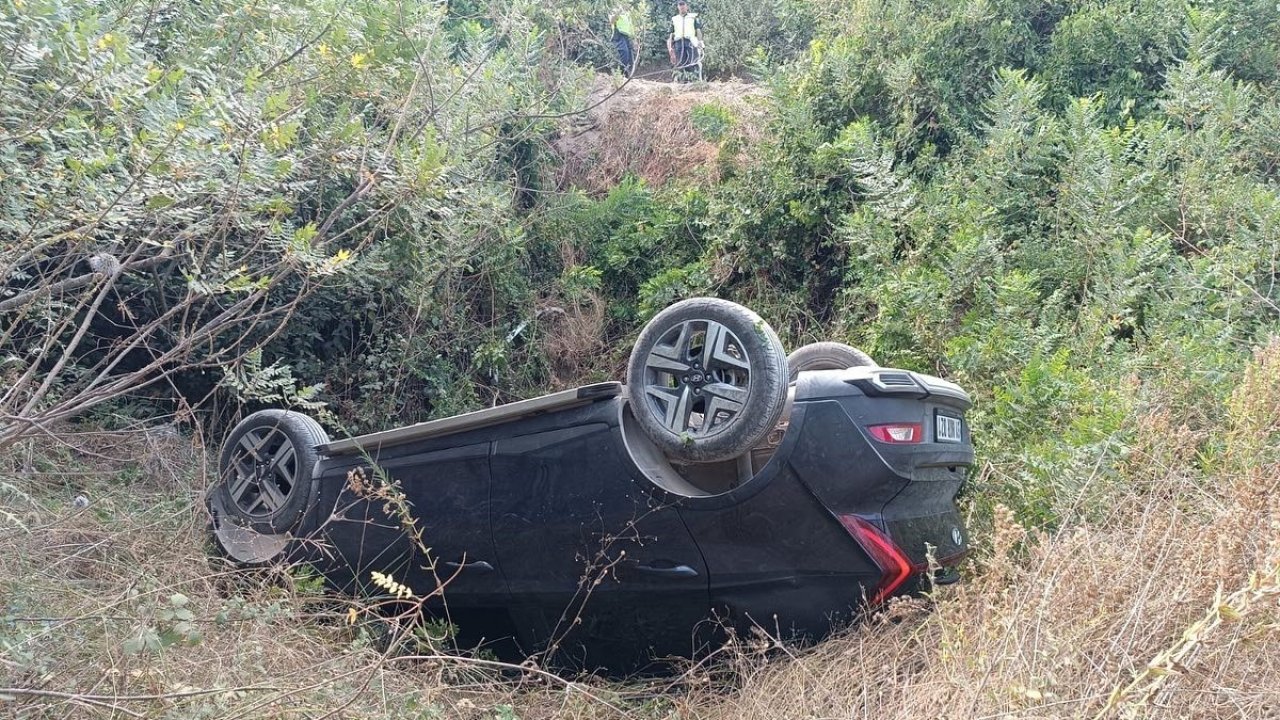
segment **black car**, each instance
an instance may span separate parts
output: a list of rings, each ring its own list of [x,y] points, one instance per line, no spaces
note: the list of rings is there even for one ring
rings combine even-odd
[[[949,580],[968,545],[954,499],[974,459],[964,414],[971,401],[957,385],[922,373],[879,367],[862,352],[844,345],[818,342],[786,356],[773,330],[753,312],[727,301],[701,298],[676,303],[649,322],[632,352],[627,384],[601,383],[477,412],[333,442],[313,420],[293,412],[266,410],[247,417],[231,432],[222,450],[220,482],[208,494],[216,540],[226,555],[240,563],[307,561],[341,592],[379,594],[371,573],[386,573],[424,597],[440,589],[432,607],[479,636],[507,639],[526,653],[546,652],[577,667],[635,667],[653,658],[695,655],[728,629],[760,628],[774,636],[822,637],[864,607],[917,588],[932,561],[936,579]]]

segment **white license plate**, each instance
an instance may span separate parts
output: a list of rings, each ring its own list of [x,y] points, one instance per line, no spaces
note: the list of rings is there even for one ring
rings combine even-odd
[[[935,437],[937,442],[953,442],[958,443],[962,441],[962,421],[958,418],[941,414],[935,416]]]

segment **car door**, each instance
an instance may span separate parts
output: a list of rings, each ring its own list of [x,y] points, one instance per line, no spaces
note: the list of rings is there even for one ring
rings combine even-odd
[[[355,478],[347,469],[345,483],[325,482],[325,486],[342,488],[331,504],[333,516],[323,528],[333,552],[338,555],[336,566],[348,565],[356,587],[368,587],[372,571],[390,574],[422,597],[439,590],[448,608],[504,608],[508,592],[499,567],[489,525],[490,482],[488,442],[459,447],[421,451],[397,449],[393,456],[377,459],[376,472],[364,466]],[[379,489],[384,479],[392,481],[396,492]],[[420,542],[415,541],[412,534],[419,533]]]
[[[695,629],[710,611],[706,568],[700,552],[676,510],[653,499],[638,487],[615,427],[604,423],[592,423],[496,441],[492,458],[494,539],[511,593],[514,620],[523,636],[541,647],[550,647],[558,661],[581,667],[640,668],[654,657],[690,654],[696,644]]]

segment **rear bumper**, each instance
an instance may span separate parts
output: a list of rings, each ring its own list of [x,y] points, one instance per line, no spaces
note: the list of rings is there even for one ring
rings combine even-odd
[[[740,629],[754,627],[785,636],[820,636],[845,623],[870,600],[915,591],[929,585],[919,579],[933,561],[944,568],[958,563],[968,550],[967,534],[954,501],[974,457],[971,444],[928,442],[900,447],[874,441],[864,428],[886,414],[924,420],[935,408],[919,398],[865,397],[852,385],[838,383],[839,396],[802,397],[798,391],[787,433],[767,465],[750,481],[719,496],[681,499],[680,513],[705,556],[714,616]],[[871,524],[888,544],[874,542],[863,529],[849,530],[851,515]]]
[[[968,534],[954,501],[973,461],[972,445],[929,442],[897,446],[876,442],[860,427],[867,422],[862,404],[867,401],[857,395],[796,403],[792,424],[800,422],[798,442],[787,461],[799,480],[818,502],[837,518],[855,516],[875,525],[911,568],[911,580],[895,586],[892,595],[904,594],[928,585],[920,581],[931,566],[954,567],[969,553]],[[870,557],[863,538],[858,541],[871,564],[880,565],[887,576],[895,574],[884,568],[885,560]],[[942,575],[944,581],[954,578],[953,572]]]
[[[922,569],[928,568],[932,564],[945,567],[958,564],[969,552],[967,532],[957,510],[922,516],[884,516],[881,523],[889,537],[909,559],[912,564]]]
[[[967,475],[973,456],[972,446],[929,443],[907,446],[893,446],[873,441],[859,426],[853,397],[796,404],[792,424],[801,423],[798,441],[786,461],[804,486],[830,512],[837,515],[855,515],[874,522],[914,563],[926,567],[930,555],[937,561],[957,561],[968,550],[967,533],[954,501]]]

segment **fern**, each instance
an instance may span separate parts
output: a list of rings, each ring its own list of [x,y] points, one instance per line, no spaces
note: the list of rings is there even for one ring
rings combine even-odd
[[[256,348],[246,354],[240,362],[223,369],[224,375],[218,386],[230,391],[235,398],[243,403],[255,402],[280,405],[306,411],[329,421],[335,420],[327,408],[327,403],[319,398],[325,387],[323,383],[300,386],[292,371],[292,367],[275,362],[267,366],[263,366],[263,353],[261,348]]]

